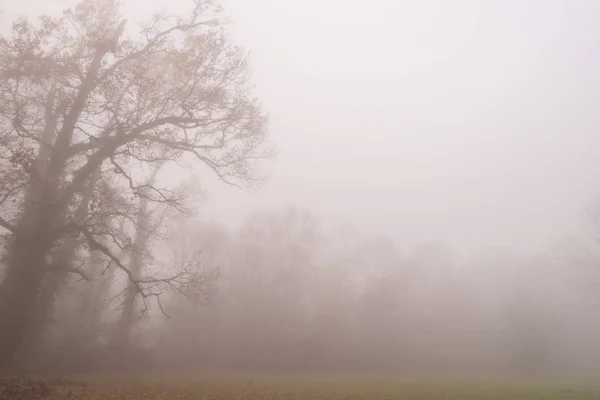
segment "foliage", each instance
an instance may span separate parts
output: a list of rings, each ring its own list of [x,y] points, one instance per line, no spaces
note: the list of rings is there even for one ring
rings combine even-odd
[[[191,11],[184,16],[160,14],[137,26],[121,17],[117,0],[82,0],[75,8],[66,10],[59,17],[41,16],[36,24],[22,18],[14,23],[11,37],[0,37],[0,226],[6,231],[5,276],[0,291],[0,364],[12,360],[24,342],[34,342],[56,296],[64,293],[69,274],[90,282],[114,268],[125,278],[126,304],[139,297],[146,313],[152,302],[167,315],[160,300],[167,292],[176,292],[195,299],[213,276],[204,272],[198,254],[180,254],[170,262],[154,263],[156,242],[168,239],[173,226],[164,221],[177,216],[192,216],[197,208],[187,187],[172,176],[178,171],[202,168],[217,175],[223,182],[240,187],[250,187],[263,178],[257,170],[258,162],[273,155],[266,145],[267,119],[257,99],[252,96],[247,53],[233,43],[225,31],[221,8],[211,0],[194,0]],[[157,176],[158,169],[165,170],[164,176]]]

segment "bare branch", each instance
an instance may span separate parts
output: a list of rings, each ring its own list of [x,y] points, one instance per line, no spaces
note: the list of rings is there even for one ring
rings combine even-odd
[[[17,227],[13,224],[7,221],[7,220],[0,216],[0,226],[15,234],[19,233],[18,232]]]
[[[19,184],[6,191],[6,192],[0,199],[0,205],[1,205],[16,192],[21,189],[25,188],[25,187],[30,183],[26,182],[25,183]]]
[[[66,267],[59,265],[50,265],[47,269],[47,271],[62,271],[78,275],[84,280],[87,281],[91,281],[90,277],[89,276],[82,268],[84,264],[84,263],[77,267]]]
[[[78,231],[83,234],[87,241],[90,249],[90,251],[99,251],[109,258],[113,263],[127,275],[130,280],[135,283],[135,281],[130,270],[122,264],[120,260],[114,255],[110,249],[101,243],[97,241],[94,237],[88,230],[81,226]]]

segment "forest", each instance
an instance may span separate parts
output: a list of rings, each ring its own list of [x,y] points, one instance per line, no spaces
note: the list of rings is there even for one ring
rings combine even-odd
[[[158,13],[144,23],[124,18],[117,0],[84,0],[55,16],[15,20],[9,33],[0,38],[0,224],[2,231],[0,275],[0,369],[13,374],[45,374],[146,373],[205,370],[238,373],[379,373],[383,374],[545,377],[589,377],[600,373],[599,329],[600,203],[592,199],[573,219],[583,221],[579,234],[559,241],[527,256],[495,244],[465,253],[440,240],[408,246],[384,234],[371,234],[358,223],[323,218],[304,207],[294,206],[254,211],[234,228],[204,213],[206,175],[241,192],[260,188],[270,173],[265,163],[277,159],[277,142],[270,137],[269,114],[253,91],[250,54],[229,33],[223,8],[212,0],[192,0],[187,14]]]

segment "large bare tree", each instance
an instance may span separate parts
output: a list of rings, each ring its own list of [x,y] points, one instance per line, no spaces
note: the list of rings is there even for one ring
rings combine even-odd
[[[0,37],[0,208],[0,224],[7,233],[5,261],[7,268],[0,290],[0,363],[9,363],[15,357],[35,312],[38,293],[47,273],[59,269],[83,275],[82,269],[70,263],[57,263],[56,253],[73,236],[88,253],[99,252],[129,279],[133,288],[145,298],[157,297],[156,286],[183,284],[179,273],[172,282],[165,276],[137,277],[117,254],[131,253],[133,246],[122,225],[134,226],[140,198],[162,203],[180,212],[189,212],[184,196],[166,183],[147,185],[144,170],[162,163],[185,168],[203,165],[225,182],[242,187],[257,181],[256,162],[273,154],[265,146],[266,118],[249,85],[247,53],[232,44],[224,29],[220,8],[211,0],[195,0],[191,12],[185,17],[158,15],[138,28],[121,18],[116,0],[85,0],[57,17],[42,16],[36,25],[21,19],[13,25],[12,37]],[[95,194],[90,199],[85,195],[92,179]],[[86,202],[85,218],[80,217],[82,200]]]

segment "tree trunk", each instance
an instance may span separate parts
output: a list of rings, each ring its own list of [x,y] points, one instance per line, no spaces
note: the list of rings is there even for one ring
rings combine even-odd
[[[35,313],[35,308],[39,293],[46,270],[47,262],[46,258],[50,253],[54,243],[52,229],[56,220],[57,210],[56,205],[51,199],[52,188],[42,183],[32,183],[26,195],[24,211],[21,216],[16,231],[7,245],[6,258],[7,269],[4,281],[0,287],[0,367],[8,366],[13,362],[18,350],[25,339]]]
[[[25,338],[25,334],[34,314],[36,303],[45,272],[42,267],[46,265],[46,257],[49,253],[53,244],[45,235],[45,229],[50,225],[51,221],[43,221],[44,209],[49,212],[51,208],[44,207],[44,187],[44,183],[30,183],[24,202],[25,207],[19,222],[19,233],[14,235],[7,245],[6,258],[7,269],[4,281],[0,285],[0,367],[8,365],[12,362],[22,342]],[[45,103],[45,129],[41,136],[42,140],[47,143],[53,143],[56,133],[56,116],[54,112],[54,105],[56,97],[56,91],[51,89]],[[46,146],[40,146],[36,159],[36,166],[44,170],[51,156],[51,149]]]
[[[142,196],[140,199],[137,220],[137,227],[135,240],[131,256],[130,270],[133,279],[139,279],[144,263],[144,253],[146,252],[151,233],[150,221],[151,213],[148,208],[148,199],[143,196],[149,194],[149,189],[145,187],[141,190]],[[138,293],[134,285],[129,281],[125,294],[123,304],[123,308],[118,325],[117,342],[119,346],[127,346],[130,342],[132,329],[139,318],[135,315],[138,297]],[[158,164],[152,172],[146,184],[153,185],[155,181],[162,164]]]
[[[4,281],[0,287],[0,367],[9,366],[15,358],[28,330],[34,314],[40,288],[44,275],[45,258],[50,250],[51,244],[46,241],[43,236],[38,234],[38,237],[27,240],[20,238],[15,238],[11,244],[8,255],[8,270]]]
[[[58,188],[58,179],[49,179],[30,184],[24,203],[23,211],[18,224],[7,247],[6,256],[7,269],[4,281],[0,287],[0,367],[9,365],[13,362],[17,352],[26,339],[34,317],[36,306],[43,280],[48,270],[48,259],[57,238],[55,231],[63,206],[56,196]]]
[[[38,297],[35,315],[31,328],[26,340],[27,345],[35,344],[43,332],[45,326],[51,321],[55,308],[56,300],[61,290],[67,282],[69,275],[68,268],[72,267],[73,262],[76,256],[76,252],[80,245],[80,239],[75,237],[70,237],[65,240],[62,246],[55,256],[52,257],[52,264],[59,267],[64,268],[51,271],[47,274],[42,283]],[[76,210],[74,217],[74,222],[78,224],[83,223],[88,215],[89,207],[98,176],[98,174],[94,174],[88,184],[82,199]],[[94,279],[94,275],[90,275],[90,279]]]
[[[139,279],[143,266],[144,253],[146,249],[148,238],[148,208],[146,199],[140,199],[140,208],[138,213],[137,230],[131,257],[130,269],[132,279]],[[133,284],[128,282],[123,303],[123,307],[118,324],[117,341],[119,346],[126,346],[130,344],[131,331],[137,320],[135,313],[138,294]]]
[[[36,305],[30,326],[26,337],[23,342],[23,346],[31,349],[35,352],[35,346],[44,333],[45,328],[51,324],[55,309],[56,301],[61,290],[66,283],[69,275],[67,270],[61,270],[57,269],[48,272],[43,278],[36,301]],[[76,248],[79,244],[76,238],[69,238],[63,246],[56,257],[53,258],[53,264],[67,266],[71,264],[75,253]]]
[[[107,306],[104,303],[106,295],[110,287],[115,270],[114,266],[109,268],[104,276],[101,253],[97,251],[91,253],[88,265],[88,275],[92,280],[89,282],[83,282],[85,289],[85,294],[83,298],[80,310],[82,321],[82,326],[85,330],[98,332],[98,328],[100,327],[102,314]]]
[[[36,173],[32,175],[23,204],[23,211],[12,240],[7,249],[7,272],[0,288],[0,367],[10,365],[14,360],[30,329],[44,276],[47,271],[48,258],[58,237],[54,231],[57,226],[76,190],[80,190],[93,173],[96,167],[88,163],[89,169],[80,174],[64,193],[60,186],[69,158],[68,153],[75,127],[87,100],[91,93],[106,50],[97,50],[88,71],[68,112],[64,115],[61,128],[57,131],[57,113],[55,109],[55,91],[51,90],[45,104],[45,127],[42,136],[52,147],[41,145],[33,169]]]

